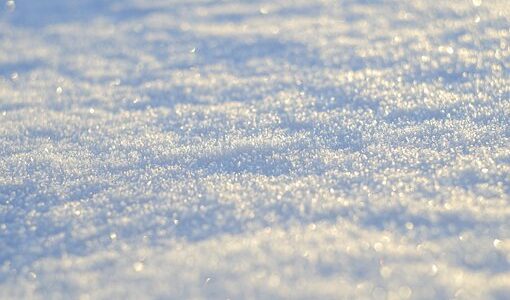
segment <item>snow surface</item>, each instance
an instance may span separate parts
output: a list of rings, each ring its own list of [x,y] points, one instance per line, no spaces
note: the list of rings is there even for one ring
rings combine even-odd
[[[19,0],[1,2],[0,26],[0,299],[354,299],[380,298],[397,299],[510,299],[510,3],[506,0],[391,1],[381,0],[307,1]]]

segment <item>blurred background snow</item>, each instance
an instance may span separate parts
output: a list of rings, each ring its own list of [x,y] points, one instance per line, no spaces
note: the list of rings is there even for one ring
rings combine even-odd
[[[5,299],[236,299],[240,298],[345,299],[507,299],[510,294],[510,5],[507,0],[401,1],[383,0],[301,1],[194,1],[18,0],[1,2],[0,19],[0,298]]]

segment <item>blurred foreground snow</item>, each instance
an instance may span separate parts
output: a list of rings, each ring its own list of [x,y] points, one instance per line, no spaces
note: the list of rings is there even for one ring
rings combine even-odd
[[[510,298],[510,4],[507,0],[389,1],[193,1],[20,0],[4,1],[0,15],[0,299],[228,299],[252,298],[333,299],[374,298],[405,299],[506,299]]]

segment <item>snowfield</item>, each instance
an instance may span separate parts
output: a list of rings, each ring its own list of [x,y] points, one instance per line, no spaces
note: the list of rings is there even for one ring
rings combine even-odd
[[[506,0],[342,0],[249,1],[173,0],[13,0],[0,2],[0,299],[510,299],[510,2]]]

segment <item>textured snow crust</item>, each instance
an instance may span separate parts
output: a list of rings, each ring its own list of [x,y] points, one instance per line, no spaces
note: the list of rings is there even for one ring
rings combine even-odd
[[[0,21],[0,299],[510,299],[510,4],[507,0],[307,1],[18,0],[1,2]]]

